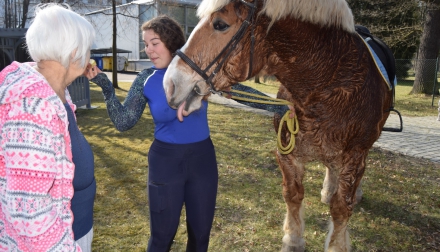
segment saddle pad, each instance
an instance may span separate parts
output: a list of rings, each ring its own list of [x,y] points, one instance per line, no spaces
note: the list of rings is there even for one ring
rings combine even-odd
[[[367,28],[356,24],[356,30],[358,34],[362,39],[366,45],[375,61],[377,68],[379,69],[382,76],[388,85],[390,90],[394,88],[397,84],[397,80],[395,74],[395,62],[394,57],[390,48],[382,41],[376,37],[371,34]]]

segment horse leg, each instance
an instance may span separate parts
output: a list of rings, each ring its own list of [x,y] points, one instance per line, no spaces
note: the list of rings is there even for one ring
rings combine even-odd
[[[338,186],[338,173],[336,169],[330,169],[326,166],[326,173],[325,178],[323,184],[323,188],[321,191],[321,202],[327,204],[329,204],[332,197],[336,191]],[[356,193],[356,204],[361,202],[363,196],[362,185],[362,181],[357,188]]]
[[[348,222],[353,210],[356,200],[356,191],[361,181],[365,168],[365,160],[367,153],[363,152],[359,153],[351,152],[344,159],[349,161],[343,166],[340,175],[338,188],[330,201],[330,207],[331,221],[329,227],[329,232],[326,240],[325,251],[341,251],[345,252],[351,250],[351,245],[347,227]]]
[[[304,197],[304,188],[302,182],[304,174],[304,165],[295,159],[292,154],[282,155],[277,152],[276,156],[282,172],[283,178],[283,196],[286,204],[287,210],[283,228],[284,232],[283,242],[281,252],[290,252],[305,251],[305,242],[303,236],[305,224],[304,221],[302,201]]]
[[[321,202],[327,204],[329,204],[332,197],[336,192],[338,185],[338,171],[335,169],[330,169],[326,166],[326,173],[325,178],[323,183],[323,187],[321,191]]]

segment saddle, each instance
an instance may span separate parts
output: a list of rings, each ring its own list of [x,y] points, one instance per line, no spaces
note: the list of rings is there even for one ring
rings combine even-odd
[[[400,121],[400,128],[395,128],[383,127],[382,131],[401,132],[403,129],[403,125],[402,118],[400,112],[394,109],[395,95],[395,85],[394,85],[396,70],[395,58],[390,48],[380,39],[371,34],[369,30],[365,27],[360,25],[355,25],[355,31],[359,34],[375,53],[383,65],[388,76],[389,86],[392,91],[393,95],[392,103],[389,110],[390,112],[392,111],[396,112],[399,117]]]
[[[389,80],[389,84],[393,85],[396,72],[396,68],[394,56],[390,48],[380,39],[371,34],[369,30],[365,27],[360,25],[355,25],[355,29],[358,34],[364,39],[376,54],[382,63],[386,70]]]

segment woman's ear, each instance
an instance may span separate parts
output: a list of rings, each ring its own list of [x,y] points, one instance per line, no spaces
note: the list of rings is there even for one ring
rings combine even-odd
[[[72,52],[70,56],[70,61],[74,61],[72,60],[74,59],[76,55],[77,49],[76,49],[73,51]]]

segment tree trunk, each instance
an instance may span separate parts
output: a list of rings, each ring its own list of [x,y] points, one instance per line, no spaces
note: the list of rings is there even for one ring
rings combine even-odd
[[[4,12],[5,10],[5,18],[4,25],[5,23],[5,28],[11,28],[10,25],[11,21],[10,23],[10,14],[11,16],[10,11],[11,13],[10,8],[10,4],[9,0],[6,0],[5,3]]]
[[[411,94],[432,94],[436,76],[436,59],[438,58],[440,47],[440,1],[436,1],[430,2],[430,1],[426,3],[427,5],[426,19],[425,21],[423,33],[420,44],[417,63],[415,67],[415,80]],[[438,88],[433,92],[438,95]]]
[[[116,0],[112,0],[113,21],[113,34],[112,53],[113,54],[112,61],[112,75],[113,87],[115,88],[119,88],[118,84],[117,75],[117,45],[116,41],[117,37],[116,18]]]
[[[25,28],[26,23],[27,19],[29,6],[30,0],[24,0],[23,3],[23,14],[20,27],[23,28]]]

